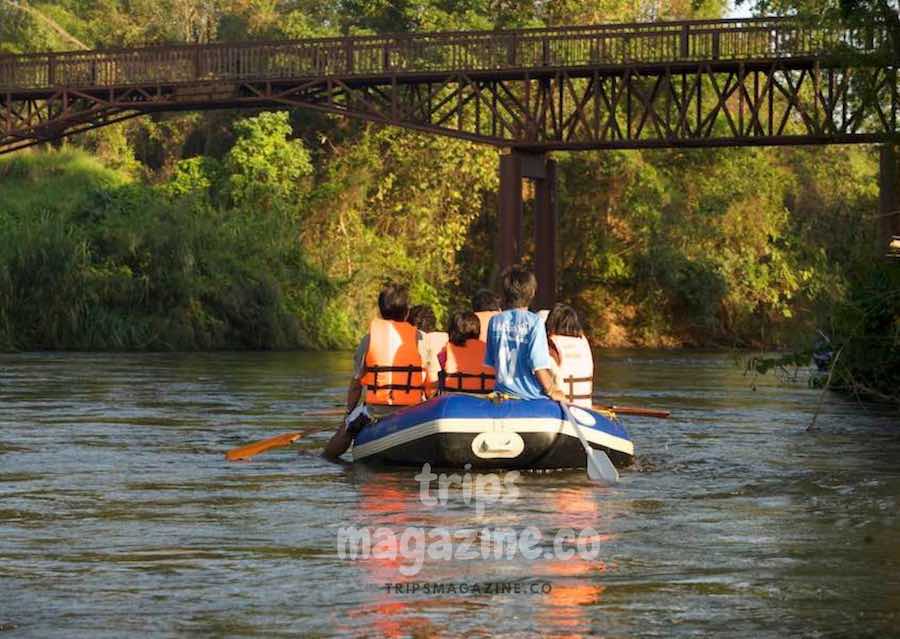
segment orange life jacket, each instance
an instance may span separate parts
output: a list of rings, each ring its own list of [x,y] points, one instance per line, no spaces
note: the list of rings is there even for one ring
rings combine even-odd
[[[571,403],[589,408],[592,406],[593,375],[593,360],[589,344],[586,338],[554,335],[550,337],[560,356],[560,381],[562,385],[561,389]]]
[[[458,391],[481,394],[489,393],[494,389],[495,379],[495,370],[491,367],[484,364],[486,346],[483,341],[476,339],[469,339],[464,346],[458,346],[449,342],[446,347],[446,360],[444,368],[443,390],[452,392]]]
[[[417,329],[409,323],[374,318],[370,325],[369,334],[369,344],[365,359],[364,373],[360,381],[366,389],[366,402],[370,404],[385,405],[415,405],[425,400],[425,372],[419,351]]]
[[[499,311],[481,311],[474,313],[478,316],[480,323],[480,334],[479,338],[482,342],[486,342],[489,321],[494,316],[499,314]]]
[[[425,363],[426,373],[426,384],[428,395],[432,395],[437,389],[441,369],[438,359],[438,355],[447,344],[449,338],[447,332],[431,332],[424,335],[424,349],[426,353],[427,359]]]

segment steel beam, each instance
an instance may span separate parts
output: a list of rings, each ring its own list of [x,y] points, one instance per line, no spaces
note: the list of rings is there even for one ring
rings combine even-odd
[[[515,264],[520,260],[522,248],[523,208],[522,190],[523,168],[523,157],[519,154],[514,152],[500,157],[499,213],[498,236],[498,264],[501,271],[506,268]]]
[[[692,68],[667,66],[650,72],[631,65],[584,74],[576,70],[560,71],[539,79],[531,70],[474,80],[469,73],[448,73],[436,84],[418,82],[416,75],[377,79],[326,77],[287,81],[201,82],[92,89],[65,88],[51,93],[27,96],[2,91],[4,116],[0,122],[0,145],[68,136],[87,121],[102,125],[108,112],[150,112],[231,108],[303,108],[508,148],[537,155],[556,150],[619,149],[785,145],[888,142],[896,137],[900,99],[897,75],[892,68],[875,66],[794,68],[777,61],[761,68],[748,65],[737,71],[717,69],[706,63],[696,63]]]
[[[551,309],[556,300],[557,286],[557,237],[558,217],[557,172],[556,162],[551,159],[544,159],[544,177],[535,180],[534,225],[534,239],[535,245],[534,268],[538,283],[538,288],[535,303],[537,308]]]
[[[891,144],[885,144],[880,147],[879,176],[879,209],[876,245],[876,253],[880,255],[884,254],[890,246],[894,236],[900,236],[900,202],[898,202],[898,170],[896,148]]]
[[[500,176],[498,240],[498,264],[500,271],[522,260],[523,200],[522,196],[523,178],[534,182],[534,271],[539,284],[534,303],[535,308],[550,308],[555,301],[557,284],[557,191],[556,162],[541,154],[523,153],[515,150],[500,157]]]

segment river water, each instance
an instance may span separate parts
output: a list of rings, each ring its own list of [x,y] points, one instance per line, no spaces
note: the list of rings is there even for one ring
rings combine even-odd
[[[675,414],[667,421],[627,417],[639,462],[613,488],[596,487],[580,471],[499,478],[516,489],[498,494],[455,483],[433,503],[423,497],[415,471],[384,472],[331,464],[317,458],[333,420],[303,414],[340,403],[350,371],[348,354],[260,353],[184,355],[38,354],[0,356],[0,637],[216,636],[507,637],[551,636],[666,637],[898,636],[900,630],[900,425],[895,414],[829,394],[822,406],[815,433],[805,432],[820,395],[800,383],[748,378],[730,356],[676,353],[605,352],[598,361],[600,398],[610,401],[667,408]],[[339,529],[402,537],[403,531],[450,532],[457,556],[417,554],[412,532],[395,558],[389,543],[355,559],[338,552]],[[290,430],[306,432],[299,445],[266,453],[247,463],[226,463],[221,454],[230,447]],[[489,532],[499,530],[539,533],[538,553],[500,556],[472,551]],[[553,539],[568,529],[584,544],[555,547]]]

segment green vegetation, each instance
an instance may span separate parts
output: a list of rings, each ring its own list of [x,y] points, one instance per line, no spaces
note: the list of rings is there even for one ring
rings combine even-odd
[[[416,300],[432,304],[440,318],[493,278],[497,167],[496,151],[463,142],[301,112],[255,113],[227,111],[147,117],[79,136],[57,151],[44,150],[0,159],[0,349],[166,349],[348,347],[364,332],[379,284],[386,278],[410,281]],[[595,342],[604,345],[783,347],[811,340],[820,327],[843,349],[835,381],[876,393],[898,387],[898,267],[872,262],[877,202],[877,151],[869,147],[559,153],[562,297],[577,306]],[[0,0],[0,51],[13,52],[146,43],[295,37],[386,31],[509,27],[567,23],[721,16],[726,3],[720,1],[659,3],[585,2],[390,1],[254,0],[62,0],[28,5],[56,25]],[[780,3],[775,9],[810,14],[840,12],[841,3]],[[875,2],[853,9],[876,14],[883,3]]]
[[[301,316],[290,306],[304,301],[324,305],[331,287],[291,249],[284,232],[293,228],[289,220],[250,209],[218,209],[197,195],[171,196],[164,187],[133,183],[106,169],[80,151],[20,157],[0,163],[0,200],[11,203],[24,184],[31,186],[26,206],[5,208],[0,223],[0,345],[7,349],[183,349],[232,347],[269,348],[315,343],[307,336],[318,332],[316,315]]]
[[[900,259],[890,263],[877,263],[870,266],[851,286],[846,299],[836,307],[832,322],[832,342],[836,355],[834,363],[831,386],[854,394],[900,404]]]

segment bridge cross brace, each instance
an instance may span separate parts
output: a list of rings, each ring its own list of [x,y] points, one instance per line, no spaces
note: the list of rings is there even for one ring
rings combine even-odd
[[[533,307],[540,309],[551,308],[555,301],[557,290],[557,230],[558,222],[557,161],[548,158],[546,153],[530,153],[514,150],[500,157],[499,214],[497,255],[499,270],[504,269],[519,262],[523,256],[523,204],[522,191],[523,179],[531,180],[534,184],[534,270],[539,284]]]

